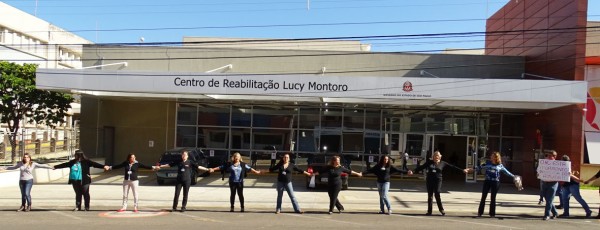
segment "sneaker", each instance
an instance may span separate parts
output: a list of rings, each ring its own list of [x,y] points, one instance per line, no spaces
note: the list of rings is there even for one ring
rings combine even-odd
[[[332,213],[332,211],[329,211],[328,214],[331,215]]]
[[[555,208],[558,209],[563,209],[563,206],[561,205],[556,205]]]
[[[299,214],[304,214],[304,211],[300,210],[299,210],[295,212]]]
[[[378,214],[385,214],[385,212],[383,211],[379,211]]]
[[[566,214],[562,214],[557,217],[562,218],[567,218],[570,216]]]
[[[182,207],[180,212],[185,212],[186,210],[186,208],[184,207]]]
[[[25,206],[21,206],[18,210],[15,210],[18,212],[25,211]]]
[[[545,216],[541,219],[545,221],[546,221],[550,219],[550,217],[549,216]]]
[[[117,212],[122,213],[120,212],[125,212],[126,210],[127,209],[122,209],[124,208],[117,210]]]
[[[538,205],[543,205],[544,203],[544,201],[543,200],[539,200]]]
[[[589,212],[586,212],[586,218],[590,218],[592,214],[592,213],[591,209]]]
[[[81,211],[81,208],[77,207],[74,209],[73,208],[74,213],[76,211]]]
[[[276,210],[275,214],[279,214],[280,212],[279,208],[278,210]]]
[[[135,213],[139,213],[138,209],[136,208],[134,208],[133,212]]]
[[[428,212],[424,215],[429,216],[433,215],[432,214],[431,212]]]
[[[230,212],[234,212],[234,208],[232,206],[230,209]]]
[[[241,208],[240,212],[245,212],[244,208]]]
[[[89,207],[85,207],[84,211],[90,211],[90,208]]]
[[[556,219],[557,217],[557,215],[555,214],[550,217],[552,219]]]
[[[445,212],[443,210],[439,212],[442,214],[440,215],[445,216]]]
[[[387,215],[392,215],[392,210],[390,209],[388,209],[388,211]]]
[[[27,212],[31,211],[31,206],[27,206],[25,210],[25,212]]]

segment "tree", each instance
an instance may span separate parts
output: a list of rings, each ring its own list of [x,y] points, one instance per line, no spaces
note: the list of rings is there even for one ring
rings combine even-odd
[[[63,122],[73,99],[71,95],[63,93],[36,89],[35,80],[37,64],[19,64],[0,61],[0,123],[6,123],[9,130],[9,139],[12,149],[11,154],[12,164],[16,163],[18,159],[16,148],[17,142],[17,134],[22,125],[26,123],[32,123],[45,125],[53,127]]]

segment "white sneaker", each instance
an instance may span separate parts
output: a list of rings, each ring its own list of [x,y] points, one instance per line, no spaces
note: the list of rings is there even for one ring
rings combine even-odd
[[[392,214],[392,210],[390,209],[388,209],[388,213],[386,214],[391,215]]]

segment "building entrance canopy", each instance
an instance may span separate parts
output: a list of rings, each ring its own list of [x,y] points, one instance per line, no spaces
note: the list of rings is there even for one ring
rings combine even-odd
[[[161,72],[145,72],[89,70],[38,69],[36,77],[36,86],[40,89],[53,90],[101,96],[169,98],[192,99],[221,99],[230,100],[320,102],[329,102],[450,107],[473,107],[523,109],[548,109],[573,104],[585,103],[587,86],[586,81],[503,79],[451,78],[432,78],[378,77],[296,75],[252,75]]]

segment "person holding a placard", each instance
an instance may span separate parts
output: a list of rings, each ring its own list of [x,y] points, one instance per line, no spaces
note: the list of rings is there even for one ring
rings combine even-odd
[[[466,171],[471,172],[475,169],[475,170],[479,171],[485,168],[485,180],[483,186],[482,195],[479,206],[478,213],[478,217],[482,216],[484,212],[487,195],[491,189],[491,196],[489,214],[490,217],[495,217],[496,201],[496,195],[499,190],[500,186],[500,174],[501,172],[511,177],[515,178],[515,175],[509,172],[506,168],[502,163],[501,156],[499,152],[493,152],[490,156],[490,160],[483,164],[475,167],[474,169],[466,169]]]
[[[296,213],[303,213],[298,204],[296,197],[294,196],[294,192],[292,184],[292,175],[293,171],[301,173],[310,177],[310,173],[300,169],[294,164],[290,162],[290,154],[286,153],[282,155],[281,159],[278,164],[268,170],[271,171],[277,171],[278,175],[277,180],[277,197],[276,214],[279,214],[281,211],[283,192],[285,189],[292,203],[293,208]]]
[[[426,183],[428,195],[428,210],[426,215],[432,215],[432,205],[434,193],[438,208],[442,216],[446,215],[445,214],[440,195],[442,182],[442,173],[443,169],[447,166],[462,171],[466,173],[468,171],[458,167],[441,160],[442,155],[439,151],[435,151],[431,159],[427,160],[424,164],[417,167],[414,172],[418,173],[423,170],[427,169]]]
[[[594,176],[584,182],[584,184],[586,184],[590,183],[590,182],[595,180],[599,178],[600,178],[600,169]],[[600,219],[600,209],[599,207],[597,218]],[[599,188],[599,192],[600,194],[600,190]]]
[[[545,159],[541,160],[538,167],[538,174],[542,182],[542,190],[546,201],[543,220],[553,219],[557,217],[558,213],[556,208],[553,203],[558,186],[558,182],[557,178],[553,178],[552,174],[554,170],[553,167],[547,167],[547,165],[551,165],[556,162],[557,152],[553,150],[545,154]],[[552,216],[549,215],[552,213]]]
[[[580,179],[571,172],[570,177],[570,181],[562,184],[562,191],[561,196],[562,194],[563,208],[563,214],[560,215],[560,217],[569,217],[570,213],[569,212],[569,200],[572,195],[581,205],[584,209],[586,213],[586,218],[591,217],[592,212],[589,207],[585,200],[581,197],[579,185]],[[561,160],[571,162],[569,156],[563,155]]]
[[[341,174],[346,173],[357,176],[361,177],[363,173],[358,173],[354,171],[348,169],[342,166],[341,163],[340,156],[332,156],[328,165],[318,172],[315,172],[315,176],[316,175],[327,173],[328,175],[328,194],[330,199],[329,210],[328,214],[332,214],[334,205],[337,209],[340,214],[344,209],[343,205],[339,202],[338,197],[339,193],[342,189],[342,185]]]
[[[386,214],[384,207],[387,207],[387,214],[390,215],[392,214],[391,206],[388,198],[388,194],[390,186],[390,179],[392,173],[406,173],[412,176],[412,171],[408,170],[398,169],[391,164],[390,156],[386,155],[379,160],[378,164],[362,173],[364,174],[370,173],[374,173],[377,177],[377,186],[379,194],[380,202],[380,214]]]

